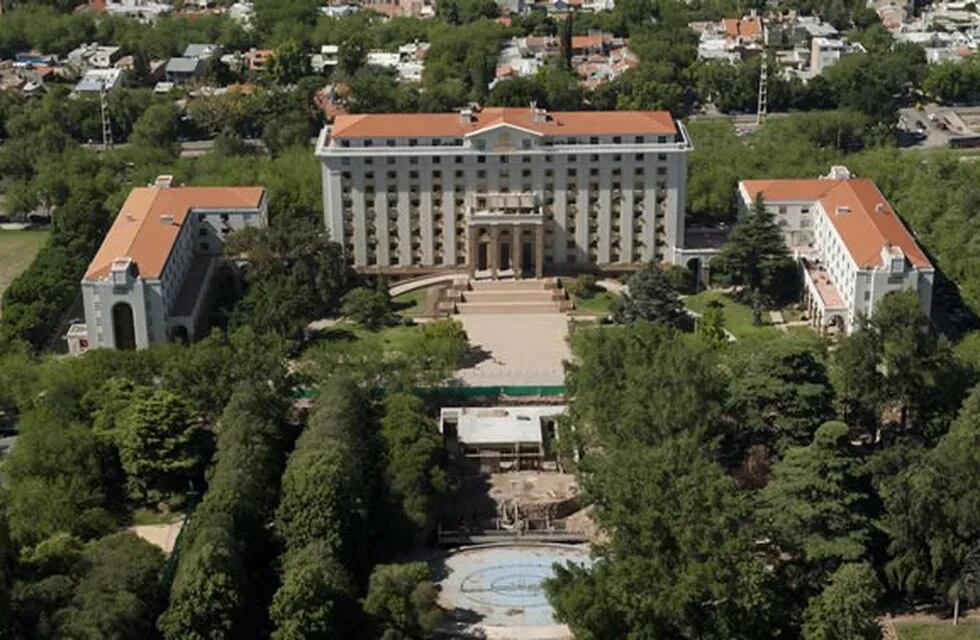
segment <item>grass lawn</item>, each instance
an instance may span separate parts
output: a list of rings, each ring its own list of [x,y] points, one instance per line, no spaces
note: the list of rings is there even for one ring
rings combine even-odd
[[[344,322],[333,326],[314,339],[314,344],[326,344],[330,343],[339,346],[345,343],[357,342],[362,343],[376,343],[382,346],[384,351],[395,351],[404,350],[410,346],[415,336],[421,329],[418,325],[413,326],[399,325],[384,327],[376,331],[371,331],[355,324]]]
[[[392,298],[392,300],[395,310],[400,314],[407,317],[414,317],[427,312],[426,298],[430,288],[423,288],[408,292]]]
[[[599,315],[606,315],[610,313],[613,304],[620,295],[607,291],[602,291],[587,299],[576,298],[575,303],[575,310],[581,313],[585,313]]]
[[[738,338],[773,337],[780,331],[770,324],[768,314],[763,312],[762,317],[763,325],[757,326],[753,324],[751,308],[747,305],[737,302],[729,296],[721,292],[713,291],[705,291],[698,294],[686,297],[683,302],[687,308],[699,314],[703,314],[708,307],[709,303],[716,301],[722,304],[725,327]]]
[[[133,512],[130,525],[148,525],[169,524],[178,520],[183,517],[183,513],[177,512],[165,513],[161,513],[154,510],[144,509],[140,509]]]
[[[944,624],[924,624],[898,623],[894,625],[900,640],[975,640],[980,639],[980,625],[961,623],[955,627],[951,622]]]
[[[48,231],[44,230],[10,231],[0,230],[0,294],[6,289],[14,278],[25,270],[31,263],[48,236]]]

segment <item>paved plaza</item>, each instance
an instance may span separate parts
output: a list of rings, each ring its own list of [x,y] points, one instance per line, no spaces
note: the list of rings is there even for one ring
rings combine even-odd
[[[564,372],[562,362],[570,358],[571,354],[567,341],[568,331],[568,318],[564,313],[494,315],[490,314],[459,315],[455,318],[463,324],[472,346],[485,352],[486,357],[474,366],[460,371],[459,377],[467,386],[491,386],[560,385],[564,383]]]

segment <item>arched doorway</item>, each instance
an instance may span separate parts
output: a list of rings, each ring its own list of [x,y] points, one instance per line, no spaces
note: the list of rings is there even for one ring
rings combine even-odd
[[[691,289],[696,293],[698,293],[702,281],[701,258],[693,258],[688,260],[686,264],[687,269],[691,272],[692,276]]]
[[[112,310],[113,330],[116,348],[124,350],[132,350],[136,349],[136,341],[134,319],[132,308],[128,303],[121,302],[114,305]]]
[[[189,333],[186,326],[179,324],[172,327],[170,331],[170,338],[172,342],[179,342],[185,344],[189,342]]]

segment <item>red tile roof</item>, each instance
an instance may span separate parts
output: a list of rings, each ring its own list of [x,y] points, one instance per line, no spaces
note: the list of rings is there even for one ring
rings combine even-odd
[[[143,187],[132,190],[86,272],[85,279],[100,279],[109,274],[113,260],[127,256],[137,265],[141,276],[150,279],[159,278],[188,213],[194,209],[247,209],[260,207],[265,190],[260,187]],[[163,216],[173,217],[171,221]]]
[[[744,180],[740,186],[753,202],[759,192],[767,202],[819,202],[823,211],[837,231],[855,262],[862,268],[882,266],[881,253],[886,246],[900,247],[911,264],[918,268],[932,268],[931,264],[911,234],[873,182],[866,178],[845,179],[759,180]]]
[[[723,20],[723,25],[726,37],[733,39],[741,38],[747,41],[754,40],[762,36],[762,23],[761,18],[755,16],[751,16],[740,19],[734,18],[727,18]]]
[[[506,124],[551,136],[573,135],[676,135],[677,127],[670,114],[664,111],[608,111],[550,112],[547,122],[536,122],[530,109],[526,107],[496,107],[474,111],[472,122],[464,122],[458,113],[414,114],[366,114],[337,116],[330,135],[335,138],[380,137],[459,137],[497,125]]]

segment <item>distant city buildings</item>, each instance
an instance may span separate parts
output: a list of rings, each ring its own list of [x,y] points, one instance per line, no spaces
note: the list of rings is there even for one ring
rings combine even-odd
[[[401,82],[420,82],[424,71],[424,60],[429,48],[429,43],[417,41],[400,46],[396,51],[373,50],[366,54],[366,64],[395,70]],[[324,57],[324,64],[331,59]],[[333,65],[337,65],[334,60]]]
[[[584,35],[573,36],[571,44],[571,63],[573,71],[582,78],[583,86],[594,89],[604,83],[615,79],[638,64],[638,59],[628,48],[626,39],[595,31]],[[527,77],[535,75],[549,59],[553,59],[561,54],[560,38],[553,36],[529,36],[521,38],[514,38],[505,42],[498,59],[495,78],[491,83],[491,88],[501,81],[514,77]]]
[[[86,94],[97,94],[104,91],[108,93],[113,91],[122,86],[123,76],[123,71],[120,69],[113,68],[111,69],[90,69],[84,73],[81,79],[75,86],[73,90],[73,95]]]
[[[745,180],[739,183],[739,201],[743,214],[751,209],[758,197],[762,197],[767,209],[773,213],[784,234],[787,244],[801,263],[804,281],[804,305],[813,324],[821,331],[852,332],[860,315],[873,316],[875,305],[886,295],[894,291],[911,290],[917,292],[923,313],[930,314],[935,272],[928,259],[885,198],[870,179],[853,177],[845,167],[833,167],[829,175],[818,179],[801,179]]]
[[[174,187],[170,176],[160,176],[154,186],[133,189],[89,266],[81,283],[86,323],[73,325],[67,336],[71,353],[102,347],[134,349],[175,340],[193,340],[203,328],[211,285],[227,234],[234,230],[267,224],[267,200],[265,190],[259,187]]]

